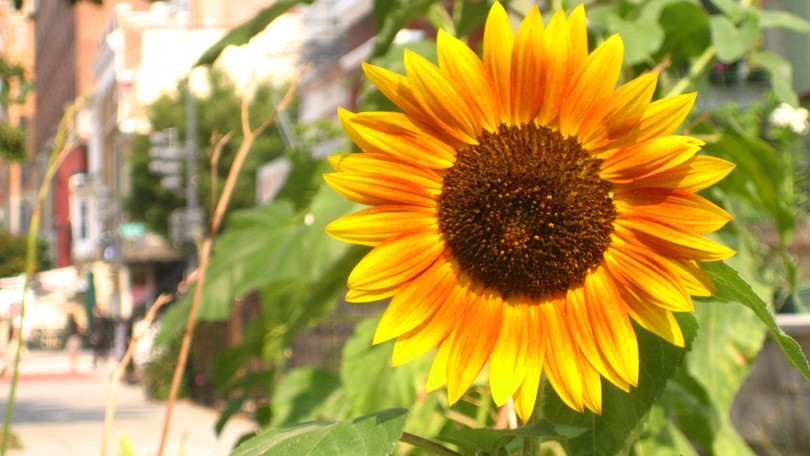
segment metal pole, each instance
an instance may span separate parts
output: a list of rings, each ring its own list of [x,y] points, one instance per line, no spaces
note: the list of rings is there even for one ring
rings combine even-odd
[[[186,109],[186,166],[187,170],[186,189],[186,213],[185,222],[193,226],[187,227],[193,238],[198,237],[201,221],[198,216],[200,212],[199,208],[197,166],[197,127],[196,104],[191,87],[191,73],[190,71],[187,80]],[[190,269],[196,268],[196,256],[193,248],[192,250]]]

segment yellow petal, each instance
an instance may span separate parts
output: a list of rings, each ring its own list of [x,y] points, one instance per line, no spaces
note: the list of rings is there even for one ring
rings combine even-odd
[[[613,278],[603,265],[585,278],[585,294],[590,320],[592,324],[597,343],[609,366],[614,369],[616,373],[620,375],[623,381],[613,383],[621,388],[628,383],[634,386],[638,386],[639,366],[639,350],[636,334],[629,319],[626,306]]]
[[[438,59],[442,73],[456,87],[464,93],[465,99],[470,100],[474,105],[483,127],[490,131],[496,131],[501,121],[501,106],[500,95],[496,84],[487,68],[478,56],[464,43],[440,29],[437,38]]]
[[[416,206],[392,205],[385,205],[368,208],[343,217],[330,223],[325,229],[328,234],[337,239],[342,241],[364,245],[375,246],[389,238],[401,232],[420,229],[425,230],[429,229],[436,230],[438,222],[434,210]]]
[[[400,289],[399,285],[390,288],[379,290],[348,290],[344,298],[347,302],[358,303],[374,302],[389,298],[395,294]]]
[[[586,114],[595,103],[612,92],[616,86],[621,68],[624,50],[621,38],[617,35],[613,35],[592,53],[588,57],[578,69],[568,87],[560,108],[559,120],[560,132],[565,136],[577,134],[580,125]]]
[[[543,368],[546,348],[543,324],[543,320],[541,316],[540,304],[531,305],[530,312],[533,326],[536,333],[536,341],[527,347],[528,351],[526,362],[527,363],[526,374],[522,383],[513,397],[516,412],[524,423],[528,422],[533,412],[535,406]]]
[[[648,73],[629,82],[612,93],[593,106],[586,116],[579,129],[579,140],[585,149],[592,150],[605,145],[627,133],[637,126],[654,93],[658,77],[658,73]]]
[[[713,261],[722,260],[734,255],[735,251],[703,236],[692,233],[686,233],[670,226],[648,221],[632,220],[617,218],[614,224],[614,232],[623,239],[634,244],[646,247],[662,255],[675,258],[692,259],[700,261]]]
[[[419,230],[401,233],[385,241],[373,249],[358,263],[350,274],[348,280],[349,288],[360,290],[377,290],[390,288],[404,283],[427,269],[439,256],[445,247],[438,232]]]
[[[462,148],[469,143],[455,138],[459,132],[439,118],[432,112],[425,110],[417,99],[407,77],[379,67],[362,62],[362,66],[367,78],[389,99],[406,113],[410,117],[411,121],[421,129],[457,148]]]
[[[595,414],[601,415],[602,411],[602,398],[601,379],[600,375],[595,368],[588,363],[587,360],[582,359],[580,364],[582,372],[583,394],[583,402],[585,406]]]
[[[519,28],[515,38],[512,56],[511,79],[511,103],[512,123],[518,125],[530,122],[536,115],[541,105],[546,76],[546,45],[544,40],[543,19],[536,5],[531,9]]]
[[[502,119],[511,119],[511,65],[514,42],[514,33],[507,14],[499,2],[495,2],[490,10],[486,21],[483,42],[483,60],[498,87],[503,111]]]
[[[717,231],[734,218],[729,213],[704,198],[691,193],[676,189],[667,189],[653,188],[651,189],[640,189],[618,194],[614,197],[614,204],[622,218],[652,221],[661,224],[676,224],[682,231],[691,231],[702,234]]]
[[[572,12],[568,18],[567,23],[571,46],[571,51],[570,64],[576,69],[588,58],[588,41],[585,12],[583,4],[579,4]]]
[[[697,261],[691,260],[672,258],[666,258],[674,271],[678,274],[686,290],[690,295],[707,297],[716,294],[716,289],[711,278]]]
[[[408,282],[403,285],[391,301],[378,324],[372,343],[377,344],[397,337],[417,327],[430,317],[434,315],[444,303],[456,283],[455,272],[449,263],[440,256],[429,268]]]
[[[448,297],[434,315],[417,327],[397,338],[394,348],[392,360],[392,366],[398,366],[411,361],[426,353],[435,347],[446,338],[459,322],[458,316],[465,314],[470,304],[467,291],[467,285],[463,283],[456,283]]]
[[[406,114],[390,112],[373,112],[354,114],[339,107],[338,112],[341,123],[349,136],[364,152],[390,154],[406,162],[431,169],[446,169],[454,164],[456,151],[453,147],[416,126]]]
[[[448,397],[450,404],[457,402],[469,388],[475,380],[488,360],[499,334],[503,312],[504,303],[500,297],[490,292],[484,292],[474,301],[465,314],[460,316],[460,321],[453,334],[452,341],[453,342],[447,365]]]
[[[679,325],[672,312],[650,303],[634,294],[629,289],[625,289],[621,291],[628,305],[628,313],[639,325],[655,334],[674,345],[681,347],[685,347],[685,341]]]
[[[435,196],[422,187],[412,182],[407,178],[388,176],[384,174],[377,174],[341,172],[323,175],[324,180],[338,193],[348,199],[358,203],[372,206],[393,204],[412,205],[430,208],[434,208],[436,204]]]
[[[451,332],[446,339],[440,343],[437,350],[430,370],[426,387],[426,391],[429,392],[433,391],[441,387],[447,383],[447,366],[455,332]]]
[[[532,319],[531,309],[537,304],[524,302],[515,296],[503,304],[503,318],[500,332],[489,361],[489,373],[490,385],[494,401],[497,406],[503,405],[514,394],[525,378],[530,364],[527,360],[529,353],[528,347],[537,344],[538,337],[536,324]]]
[[[658,306],[675,311],[694,311],[690,296],[683,287],[679,278],[658,255],[645,249],[622,242],[614,241],[604,255],[604,260],[612,276],[624,287],[633,289],[638,295],[645,297]]]
[[[329,156],[328,161],[336,170],[351,173],[388,176],[408,181],[424,189],[434,196],[441,194],[442,180],[434,171],[424,168],[407,164],[399,161],[387,154],[379,153],[355,153],[336,156]]]
[[[411,51],[406,49],[404,58],[407,75],[415,98],[425,110],[433,113],[452,128],[448,131],[454,138],[469,144],[476,144],[481,131],[480,122],[476,114],[448,81],[442,75],[439,69],[425,58]]]
[[[629,190],[648,187],[675,188],[694,193],[710,186],[726,177],[734,168],[734,164],[719,158],[703,155],[699,155],[691,158],[679,165],[646,175],[645,177],[636,179],[630,182],[614,184],[614,188],[617,193]]]

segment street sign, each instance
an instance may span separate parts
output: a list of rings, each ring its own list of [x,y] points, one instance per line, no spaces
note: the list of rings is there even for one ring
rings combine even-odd
[[[173,211],[169,218],[169,232],[172,242],[176,244],[180,244],[198,241],[203,235],[203,228],[205,220],[205,216],[202,210],[191,211],[186,208],[181,208]]]
[[[123,238],[129,239],[133,239],[138,238],[144,235],[145,231],[145,224],[137,222],[133,222],[131,223],[124,223],[119,226],[119,235]]]

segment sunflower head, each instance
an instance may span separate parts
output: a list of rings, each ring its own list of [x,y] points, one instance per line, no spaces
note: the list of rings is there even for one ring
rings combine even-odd
[[[499,406],[513,397],[516,411],[525,422],[531,416],[543,373],[565,403],[575,410],[601,412],[601,377],[627,391],[638,383],[638,346],[631,320],[678,346],[685,342],[672,312],[692,311],[691,296],[710,296],[715,289],[699,262],[725,259],[735,252],[703,236],[731,221],[729,214],[695,193],[725,177],[734,166],[720,159],[698,154],[702,141],[672,134],[693,107],[694,93],[652,101],[658,74],[645,74],[617,88],[623,55],[622,39],[616,34],[589,53],[584,8],[580,5],[568,16],[557,10],[546,27],[535,5],[515,33],[502,6],[495,2],[486,21],[482,59],[459,40],[440,30],[437,39],[439,66],[412,52],[405,52],[405,76],[364,63],[365,75],[403,112],[338,113],[345,130],[362,152],[329,159],[337,172],[324,176],[331,187],[347,198],[370,207],[332,222],[326,230],[337,239],[374,247],[349,275],[347,300],[358,302],[392,298],[375,334],[375,343],[396,338],[393,363],[399,366],[437,347],[427,387],[432,390],[447,384],[450,402],[458,401],[487,364],[492,395]]]

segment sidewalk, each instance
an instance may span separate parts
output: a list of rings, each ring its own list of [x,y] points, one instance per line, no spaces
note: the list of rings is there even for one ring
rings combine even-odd
[[[76,372],[70,372],[69,358],[60,352],[45,352],[31,351],[22,359],[12,424],[12,429],[24,448],[7,452],[8,456],[84,456],[100,454],[106,404],[110,388],[110,375],[112,367],[93,369],[91,353],[83,351]],[[254,430],[253,422],[245,418],[235,417],[230,420],[218,439],[213,431],[219,415],[217,411],[182,400],[174,405],[171,427],[164,454],[168,456],[190,455],[213,456],[227,455],[241,435]],[[118,386],[114,426],[108,439],[107,456],[119,455],[120,438],[128,438],[137,456],[156,455],[166,404],[146,399],[141,386],[122,383]],[[10,385],[10,371],[0,379],[0,417],[5,413]]]

